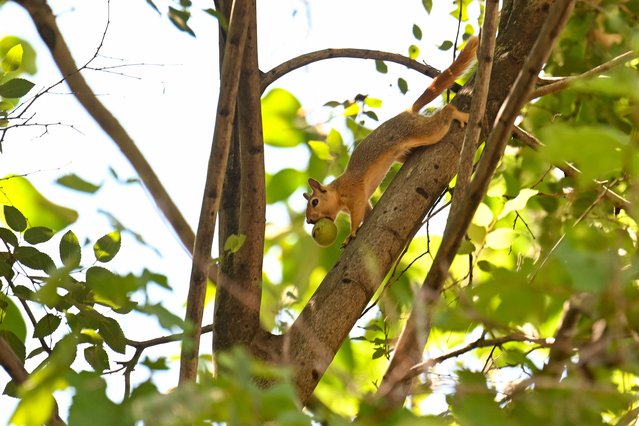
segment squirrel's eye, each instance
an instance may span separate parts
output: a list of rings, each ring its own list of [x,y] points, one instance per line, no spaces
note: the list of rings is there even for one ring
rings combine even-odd
[[[313,199],[311,202],[312,207],[317,207],[319,200],[317,199]]]

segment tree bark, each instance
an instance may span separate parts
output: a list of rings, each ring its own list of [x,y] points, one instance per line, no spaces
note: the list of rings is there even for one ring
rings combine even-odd
[[[357,239],[348,246],[338,262],[325,278],[286,336],[283,357],[295,367],[295,380],[302,402],[307,401],[337,351],[406,244],[421,225],[423,219],[456,173],[463,131],[455,125],[439,144],[420,150],[406,162],[358,233]],[[537,37],[538,32],[547,16],[551,1],[546,0],[524,2],[505,2],[502,13],[494,65],[486,111],[487,123],[494,122],[497,112],[504,101]],[[453,103],[463,110],[468,110],[471,89],[462,89]]]

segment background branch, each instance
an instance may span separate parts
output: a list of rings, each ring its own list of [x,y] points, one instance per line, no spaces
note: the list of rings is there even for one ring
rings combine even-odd
[[[566,77],[542,79],[541,77],[538,82],[541,86],[534,90],[528,99],[533,99],[544,96],[564,90],[576,81],[585,80],[599,75],[617,66],[625,63],[637,57],[639,53],[633,51],[629,51],[616,57],[609,61],[579,75]]]
[[[416,296],[416,300],[406,325],[397,343],[393,359],[378,391],[378,396],[387,398],[387,403],[396,407],[402,405],[408,393],[410,383],[400,382],[410,368],[419,362],[430,331],[433,310],[439,299],[444,281],[448,275],[449,268],[477,207],[484,197],[487,187],[498,164],[509,139],[514,121],[521,108],[528,98],[541,68],[548,57],[555,41],[573,9],[575,0],[563,0],[554,2],[533,47],[524,64],[505,102],[497,115],[496,123],[487,140],[485,150],[472,180],[456,214],[450,216],[442,242],[427,276],[421,288]]]
[[[603,192],[605,198],[612,202],[615,206],[615,207],[624,209],[629,215],[632,215],[632,207],[630,202],[598,181],[593,181],[599,191]],[[519,126],[514,126],[513,131],[513,136],[530,148],[536,151],[543,146],[543,143]],[[556,165],[565,175],[573,177],[581,173],[580,170],[571,164],[566,162],[564,165]]]
[[[181,353],[179,383],[183,384],[195,380],[196,373],[207,279],[209,271],[215,225],[231,142],[239,82],[239,78],[247,32],[249,2],[244,0],[236,0],[233,5],[221,75],[220,95],[217,112],[214,135],[203,196],[202,204],[194,248],[191,276],[185,318],[192,324],[191,345],[183,345]]]
[[[78,67],[57,24],[55,16],[46,1],[40,0],[14,0],[27,10],[41,37],[50,51],[54,61],[73,94],[88,113],[114,142],[133,167],[156,204],[171,226],[185,248],[192,254],[195,240],[195,234],[173,201],[148,162],[131,137],[113,114],[99,100],[80,72],[98,55],[101,44],[92,59],[82,67]],[[217,266],[212,264],[210,272],[210,279],[216,282]]]
[[[369,59],[393,62],[414,70],[432,78],[440,74],[440,71],[430,65],[424,64],[399,54],[375,50],[348,48],[339,49],[331,48],[301,55],[283,63],[262,74],[262,82],[261,87],[263,91],[272,83],[286,74],[294,70],[318,61],[335,58],[350,58]],[[462,87],[456,84],[451,89],[456,92]]]
[[[19,385],[28,380],[29,374],[21,361],[3,337],[0,334],[0,364],[10,376],[16,385]],[[65,425],[65,422],[59,417],[57,403],[54,402],[54,407],[48,424],[55,426],[60,426]]]

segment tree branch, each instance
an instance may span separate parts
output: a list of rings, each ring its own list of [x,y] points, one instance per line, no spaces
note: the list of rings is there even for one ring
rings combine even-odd
[[[230,146],[239,84],[239,78],[247,33],[249,1],[245,0],[236,0],[233,6],[221,75],[220,97],[217,111],[216,122],[202,204],[194,248],[192,267],[185,319],[194,326],[191,333],[192,347],[182,346],[179,383],[183,384],[195,380],[198,356],[207,279],[209,272],[214,230]]]
[[[217,288],[214,317],[214,351],[225,350],[238,343],[243,343],[250,349],[253,336],[261,330],[259,318],[261,297],[262,267],[264,248],[265,216],[266,205],[265,190],[264,150],[261,119],[260,78],[257,57],[257,26],[254,0],[249,0],[249,20],[247,37],[240,79],[237,125],[239,142],[239,160],[240,182],[225,182],[225,189],[235,192],[240,199],[240,211],[234,225],[240,228],[233,231],[247,237],[239,251],[224,257],[225,265],[221,268]],[[220,239],[220,245],[225,244]]]
[[[484,195],[509,139],[514,121],[524,103],[526,102],[542,66],[548,57],[556,39],[573,9],[575,0],[554,1],[535,43],[497,116],[495,125],[486,142],[486,148],[478,165],[475,175],[466,192],[459,208],[454,216],[450,216],[442,242],[427,276],[416,297],[415,304],[397,344],[391,364],[378,391],[378,396],[387,398],[387,403],[392,407],[398,407],[402,405],[408,393],[410,383],[400,381],[411,367],[419,362],[431,328],[432,311],[439,299],[449,268],[476,209]]]
[[[474,153],[478,144],[481,131],[481,123],[484,117],[496,43],[496,35],[499,16],[499,1],[491,0],[486,3],[486,12],[478,54],[479,62],[474,86],[469,119],[459,161],[456,190],[454,191],[451,208],[442,243],[448,241],[455,246],[450,248],[456,252],[466,229],[461,232],[458,241],[451,238],[453,232],[451,219],[457,216],[461,209],[466,207],[463,203],[467,193],[473,166]],[[412,382],[404,371],[419,360],[429,334],[429,329],[432,318],[432,309],[446,277],[444,271],[449,269],[441,260],[437,263],[444,253],[440,247],[428,275],[439,274],[434,284],[428,287],[424,284],[423,288],[432,289],[433,293],[427,297],[436,299],[428,303],[429,311],[424,311],[426,304],[422,305],[420,299],[426,297],[418,295],[414,306],[401,334],[388,369],[377,392],[378,397],[389,398],[390,402],[399,406],[408,394]]]
[[[537,344],[543,347],[547,347],[551,345],[546,338],[535,338],[522,335],[510,335],[489,339],[482,337],[472,342],[461,348],[417,364],[410,368],[403,380],[413,378],[422,373],[426,372],[435,365],[452,358],[454,358],[479,348],[495,346],[501,346],[507,343],[516,342],[528,342]]]
[[[29,374],[21,361],[1,335],[0,336],[0,364],[5,370],[16,384],[19,385],[28,380]],[[54,426],[60,426],[65,425],[65,422],[59,417],[57,403],[54,402],[53,410],[48,424]]]
[[[335,49],[335,48],[327,49],[313,52],[302,55],[285,62],[262,74],[262,92],[272,83],[286,74],[292,71],[315,62],[328,59],[339,58],[349,58],[370,59],[393,62],[417,71],[434,79],[441,72],[429,65],[421,63],[399,54],[374,50],[350,48]],[[456,92],[461,87],[457,84],[451,88]]]
[[[462,133],[455,124],[440,143],[416,151],[406,162],[358,231],[357,238],[347,246],[339,260],[326,276],[287,334],[283,336],[282,361],[288,363],[295,371],[295,381],[302,404],[307,401],[337,351],[405,246],[421,226],[423,219],[456,173]],[[498,44],[507,54],[496,56],[486,114],[489,122],[494,121],[498,109],[515,81],[525,57],[529,54],[533,43],[548,13],[549,0],[519,2],[519,7],[502,10]],[[470,103],[470,90],[463,87],[452,102],[462,110],[467,110]]]
[[[57,24],[52,10],[44,0],[13,0],[28,11],[41,36],[51,53],[55,63],[73,94],[89,114],[113,141],[118,147],[133,167],[157,206],[169,223],[187,251],[192,254],[195,240],[195,234],[180,211],[172,200],[153,169],[135,143],[118,120],[99,100],[80,72],[84,68],[97,57],[101,44],[96,51],[94,56],[83,67],[78,67]],[[212,263],[209,276],[212,281],[217,281],[217,265]]]
[[[567,88],[576,81],[585,80],[599,75],[617,66],[625,63],[639,56],[639,53],[634,51],[629,51],[616,57],[609,61],[579,75],[566,77],[552,78],[542,78],[538,79],[539,87],[533,91],[529,97],[530,100],[558,92]]]
[[[593,181],[599,191],[603,192],[605,198],[612,202],[615,207],[623,209],[630,215],[632,215],[632,207],[630,202],[598,181]],[[513,136],[535,151],[542,147],[543,143],[519,126],[514,126],[513,131]],[[572,177],[576,176],[580,174],[580,170],[571,164],[567,162],[562,165],[555,165],[566,175]]]

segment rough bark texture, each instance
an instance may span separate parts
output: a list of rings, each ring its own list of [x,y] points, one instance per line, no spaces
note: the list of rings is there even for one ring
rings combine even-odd
[[[455,125],[448,136],[439,144],[422,150],[408,160],[358,233],[358,237],[345,251],[339,261],[326,277],[285,338],[284,358],[296,368],[295,379],[302,402],[308,399],[337,351],[404,246],[419,227],[425,215],[455,174],[463,132]],[[486,114],[486,123],[492,123],[534,42],[548,11],[549,1],[511,2],[504,3]],[[462,109],[468,110],[470,90],[462,90],[453,103]]]
[[[251,348],[251,342],[256,333],[260,333],[259,314],[261,295],[262,265],[264,246],[265,214],[265,180],[260,93],[254,89],[260,85],[257,55],[257,34],[254,2],[251,1],[248,33],[238,95],[238,125],[234,137],[237,142],[234,147],[234,161],[229,163],[224,188],[224,195],[234,208],[225,212],[224,235],[220,234],[220,253],[224,253],[224,242],[231,234],[246,235],[246,241],[236,254],[223,254],[217,288],[214,318],[214,350],[224,350],[239,342]]]

